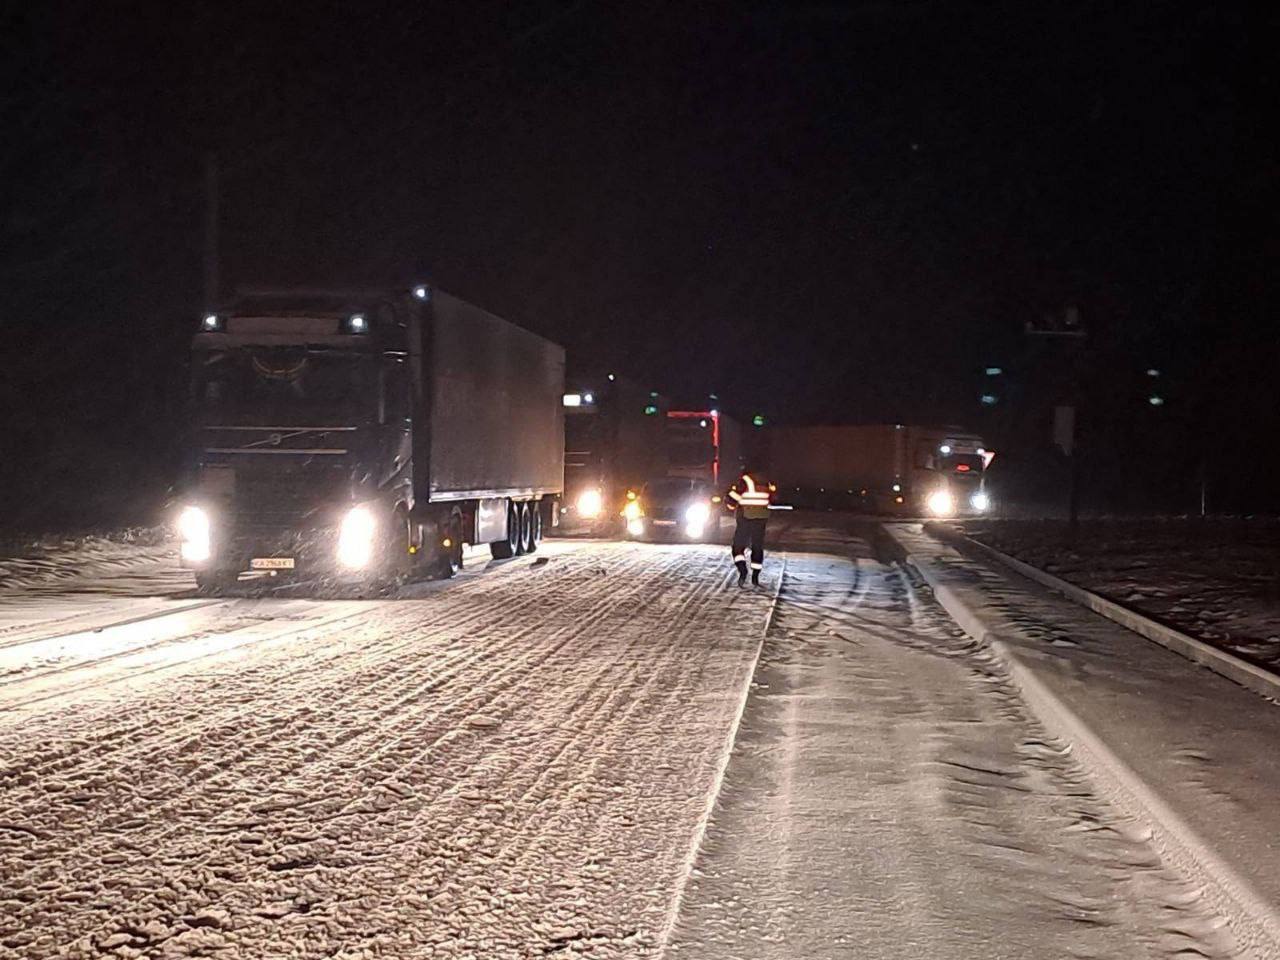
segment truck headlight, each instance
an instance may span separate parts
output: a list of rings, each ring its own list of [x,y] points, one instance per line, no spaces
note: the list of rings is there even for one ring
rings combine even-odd
[[[583,491],[577,498],[576,505],[578,513],[583,519],[597,519],[603,511],[603,498],[601,492],[597,489],[593,488]]]
[[[637,517],[628,521],[627,526],[627,530],[628,534],[634,537],[644,536],[645,528],[644,521]]]
[[[623,511],[623,516],[628,522],[638,522],[642,515],[642,509],[638,500],[630,500],[625,505]]]
[[[339,532],[337,551],[338,562],[345,568],[356,570],[364,569],[372,559],[377,522],[373,513],[367,506],[357,506],[350,509],[343,518]]]
[[[194,562],[202,562],[208,560],[211,554],[211,525],[207,512],[198,506],[186,506],[178,516],[177,527],[181,540],[180,554],[183,560]]]
[[[938,490],[931,494],[926,501],[926,506],[931,513],[939,517],[949,517],[954,513],[955,505],[954,498],[947,490]]]
[[[703,502],[698,502],[687,507],[684,516],[686,523],[690,526],[702,526],[706,524],[710,517],[710,508],[708,504]]]
[[[989,510],[991,505],[991,501],[989,495],[984,492],[975,492],[970,499],[970,505],[975,512],[983,513]]]

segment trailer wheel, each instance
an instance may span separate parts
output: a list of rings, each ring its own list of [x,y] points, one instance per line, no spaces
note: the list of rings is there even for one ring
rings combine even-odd
[[[519,522],[519,543],[518,554],[525,554],[533,551],[533,521],[532,516],[533,512],[529,503],[521,503],[518,508]]]
[[[218,596],[237,585],[239,575],[238,571],[219,570],[199,570],[194,573],[198,591],[203,595]]]
[[[531,520],[529,543],[525,552],[532,553],[536,552],[542,539],[543,521],[543,512],[539,503],[529,504],[530,522]]]
[[[518,505],[513,502],[508,504],[507,515],[507,535],[505,539],[490,543],[491,555],[496,559],[506,559],[514,556],[521,552],[520,525],[520,514]]]

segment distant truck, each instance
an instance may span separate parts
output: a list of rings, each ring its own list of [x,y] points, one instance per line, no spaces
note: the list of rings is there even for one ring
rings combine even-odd
[[[704,410],[669,410],[666,417],[667,431],[668,476],[703,481],[718,489],[732,483],[743,466],[743,443],[742,430],[738,422],[717,409]]]
[[[665,417],[668,405],[666,399],[612,372],[602,376],[574,376],[563,398],[565,421],[565,490],[561,521],[565,529],[612,533],[620,529],[628,492],[637,492],[646,481],[666,475]]]
[[[771,476],[783,496],[798,505],[850,509],[862,508],[881,513],[943,517],[983,514],[991,510],[992,500],[986,484],[986,470],[994,456],[979,437],[960,428],[890,424],[788,427],[769,428],[768,443]]]
[[[331,293],[300,290],[249,293],[202,319],[192,345],[193,473],[189,502],[180,513],[181,560],[204,590],[222,590],[247,570],[274,575],[391,581],[416,575],[450,576],[461,566],[464,544],[488,544],[497,558],[536,551],[544,528],[554,523],[563,486],[564,422],[562,405],[565,358],[562,347],[433,287],[365,293]]]

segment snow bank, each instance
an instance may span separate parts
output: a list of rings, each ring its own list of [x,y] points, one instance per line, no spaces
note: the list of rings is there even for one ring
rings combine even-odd
[[[966,534],[1014,557],[1258,664],[1280,669],[1280,521],[1262,519],[1183,519],[1083,521],[1075,544],[1067,544],[1064,521],[966,521],[960,525]]]

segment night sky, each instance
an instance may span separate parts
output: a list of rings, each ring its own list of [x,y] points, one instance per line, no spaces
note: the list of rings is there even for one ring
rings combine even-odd
[[[531,3],[281,4],[272,12],[227,3],[121,8],[51,2],[5,13],[3,189],[0,296],[6,374],[0,395],[6,426],[0,481],[28,524],[68,501],[122,510],[119,490],[164,491],[179,459],[184,347],[203,305],[202,268],[205,158],[216,154],[220,189],[220,268],[224,293],[241,284],[406,285],[424,278],[564,344],[577,367],[622,370],[680,398],[718,392],[730,408],[792,422],[935,419],[987,428],[1032,461],[1063,362],[1078,364],[1101,485],[1143,460],[1142,482],[1155,487],[1207,460],[1219,487],[1240,502],[1274,488],[1274,464],[1241,451],[1276,425],[1277,101],[1275,16],[1258,5],[1221,3]],[[1023,324],[1076,306],[1090,334],[1085,356],[1056,360],[1023,335]],[[1144,369],[1158,366],[1169,401],[1156,422],[1144,405]],[[980,405],[985,365],[1007,370],[996,407]]]

